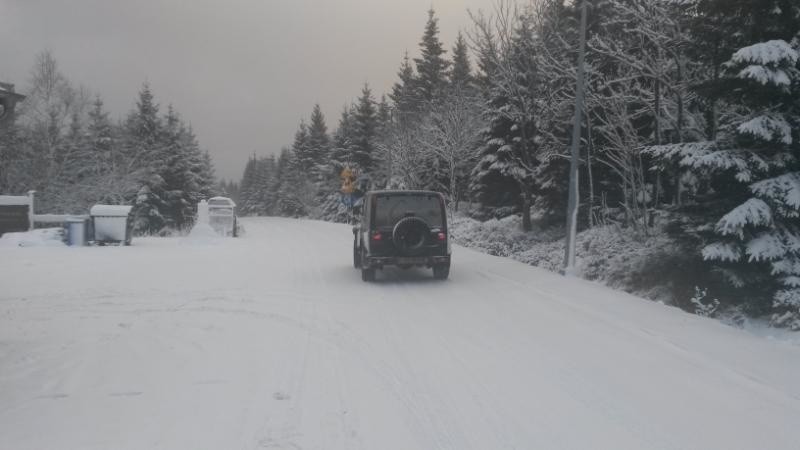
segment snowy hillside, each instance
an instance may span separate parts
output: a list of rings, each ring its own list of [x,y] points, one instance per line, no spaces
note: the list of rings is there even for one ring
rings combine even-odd
[[[246,235],[238,240],[206,237],[135,239],[132,247],[0,247],[0,448],[5,449],[458,449],[796,449],[800,438],[800,345],[757,336],[581,280],[569,279],[513,261],[456,247],[450,281],[434,281],[428,270],[386,270],[374,284],[363,283],[351,264],[351,236],[349,226],[287,219],[245,219]]]

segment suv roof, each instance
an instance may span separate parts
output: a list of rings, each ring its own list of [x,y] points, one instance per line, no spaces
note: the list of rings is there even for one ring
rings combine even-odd
[[[435,191],[427,190],[376,190],[374,191],[368,191],[365,195],[443,195],[440,193]]]

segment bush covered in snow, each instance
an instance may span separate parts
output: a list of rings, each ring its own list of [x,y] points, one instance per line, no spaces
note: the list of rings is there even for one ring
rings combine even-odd
[[[648,298],[677,306],[693,313],[698,313],[695,288],[699,286],[707,292],[714,287],[707,284],[709,268],[689,243],[670,234],[671,218],[667,215],[656,224],[650,234],[646,236],[615,225],[600,226],[578,233],[576,246],[578,275],[583,278],[604,283],[609,286]],[[458,214],[451,223],[453,239],[459,244],[494,255],[510,257],[521,262],[555,272],[562,271],[564,253],[563,231],[556,227],[525,232],[521,231],[521,217],[513,216],[483,222]],[[733,308],[737,299],[728,298],[720,300],[725,308]]]

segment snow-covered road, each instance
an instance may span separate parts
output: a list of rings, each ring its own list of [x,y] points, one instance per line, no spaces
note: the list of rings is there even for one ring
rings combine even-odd
[[[348,226],[286,219],[249,219],[244,237],[210,242],[185,239],[135,239],[132,247],[38,248],[0,248],[0,449],[459,449],[743,449],[800,449],[800,345],[763,338],[581,280],[568,279],[512,261],[456,248],[450,281],[434,282],[428,270],[386,271],[375,284],[364,284],[351,264],[351,234]]]

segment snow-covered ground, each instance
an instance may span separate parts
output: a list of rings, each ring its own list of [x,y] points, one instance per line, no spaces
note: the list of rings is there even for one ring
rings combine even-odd
[[[451,280],[437,283],[425,270],[388,270],[373,284],[364,284],[351,264],[351,234],[348,226],[286,219],[246,219],[246,235],[238,239],[216,239],[200,233],[188,238],[135,239],[132,247],[0,247],[0,448],[5,449],[471,449],[798,449],[800,437],[800,345],[768,339],[581,280],[570,279],[514,261],[455,247]]]

